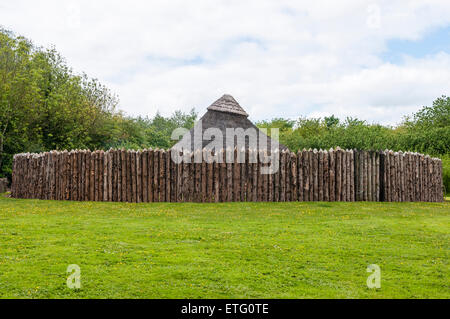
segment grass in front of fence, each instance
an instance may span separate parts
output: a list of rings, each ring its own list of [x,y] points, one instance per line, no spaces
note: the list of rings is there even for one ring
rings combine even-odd
[[[0,298],[289,298],[450,298],[449,286],[449,255],[450,203],[262,203],[186,204],[166,203],[142,204],[44,201],[12,199],[1,197],[0,205]],[[81,290],[70,290],[66,284],[68,264],[78,264],[81,268]],[[367,289],[366,282],[368,275],[366,269],[370,263],[381,266],[381,289]]]

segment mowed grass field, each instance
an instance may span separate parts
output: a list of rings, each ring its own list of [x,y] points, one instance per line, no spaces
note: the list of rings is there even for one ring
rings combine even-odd
[[[68,202],[10,199],[0,196],[0,298],[450,298],[450,270],[449,266],[450,230],[450,203],[223,203],[217,204],[171,203],[136,204],[116,203]],[[78,264],[81,269],[81,289],[73,290],[66,286],[68,264]],[[369,274],[366,269],[369,264],[378,264],[381,269],[381,289],[369,289],[365,283]]]

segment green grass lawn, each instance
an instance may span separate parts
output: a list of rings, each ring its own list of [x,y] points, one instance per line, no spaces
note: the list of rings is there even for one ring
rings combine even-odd
[[[182,204],[168,203],[138,204],[17,200],[0,196],[0,297],[5,298],[450,298],[449,239],[450,235],[450,203],[264,203]],[[66,284],[68,264],[78,264],[81,268],[81,290],[70,290]],[[366,285],[367,274],[366,269],[370,263],[381,266],[381,289],[368,289]]]

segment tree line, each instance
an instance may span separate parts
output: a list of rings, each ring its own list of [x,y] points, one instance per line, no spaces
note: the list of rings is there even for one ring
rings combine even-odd
[[[306,118],[302,117],[296,120],[278,118],[267,121],[258,122],[256,126],[267,128],[275,127],[279,128],[279,141],[293,151],[301,149],[326,149],[333,148],[338,146],[345,149],[374,150],[386,150],[419,152],[442,158],[444,173],[443,177],[447,193],[450,189],[450,97],[442,96],[435,100],[431,106],[425,106],[417,112],[411,115],[405,116],[400,124],[396,126],[388,126],[377,124],[371,124],[366,121],[348,117],[342,121],[333,115],[329,117],[319,118]]]
[[[158,115],[152,118],[134,118],[125,116],[117,107],[120,99],[96,79],[89,78],[86,74],[76,74],[67,64],[63,57],[53,48],[44,48],[34,45],[30,40],[6,30],[0,29],[0,176],[11,177],[12,156],[17,153],[26,152],[41,152],[49,150],[80,149],[106,149],[112,147],[136,148],[153,147],[167,148],[171,145],[168,137],[173,129],[180,126],[190,128],[197,116],[193,111],[187,114],[179,112],[168,118]]]
[[[12,157],[15,153],[71,149],[96,149],[123,148],[127,149],[162,148],[168,149],[176,142],[171,140],[171,132],[178,127],[192,128],[197,118],[197,114],[193,109],[189,112],[176,111],[172,116],[164,117],[158,113],[153,117],[131,117],[118,110],[119,98],[96,79],[89,78],[86,74],[77,74],[67,64],[63,57],[53,48],[44,48],[34,45],[30,40],[0,28],[0,177],[11,177]],[[436,99],[431,106],[426,106],[416,113],[405,117],[397,127],[370,123],[354,118],[340,119],[334,116],[319,118],[308,118],[302,117],[296,120],[280,118],[257,122],[258,127],[276,127],[280,129],[280,142],[293,151],[304,148],[330,149],[338,146],[345,149],[378,150],[386,149],[421,152],[442,158],[444,162],[444,184],[450,189],[450,97],[443,96]]]

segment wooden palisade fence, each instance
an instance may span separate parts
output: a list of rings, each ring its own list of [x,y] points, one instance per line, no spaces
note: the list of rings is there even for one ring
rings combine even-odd
[[[38,154],[19,154],[14,157],[12,185],[12,197],[57,200],[132,202],[215,202],[248,201],[384,201],[392,202],[413,201],[443,202],[442,163],[439,159],[408,152],[343,150],[338,148],[327,151],[305,150],[294,153],[287,151],[280,152],[279,172],[271,175],[261,174],[262,163],[250,163],[249,159],[257,153],[250,151],[237,151],[234,156],[245,155],[246,163],[206,163],[176,163],[172,161],[170,151],[158,150],[130,151],[121,150],[99,151],[55,151]]]

